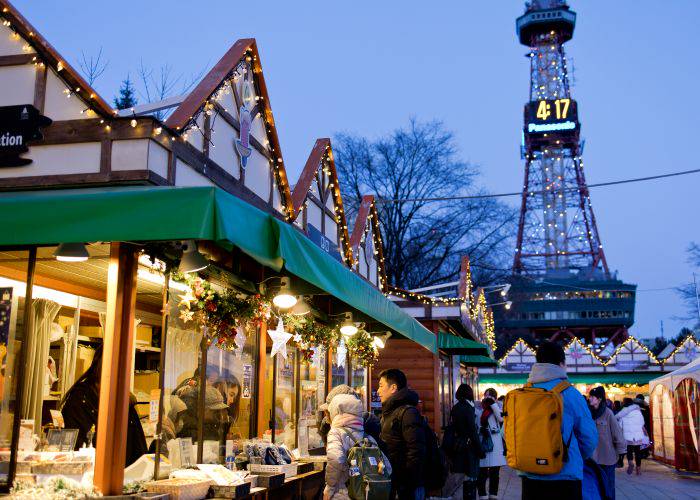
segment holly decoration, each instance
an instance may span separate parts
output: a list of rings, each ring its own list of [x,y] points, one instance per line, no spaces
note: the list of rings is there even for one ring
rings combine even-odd
[[[302,360],[308,362],[312,359],[314,352],[313,348],[314,346],[327,350],[336,345],[339,338],[337,330],[328,326],[315,321],[312,317],[300,315],[286,314],[283,317],[284,323],[290,332],[294,333],[293,341],[298,350]]]
[[[374,345],[372,337],[369,333],[363,330],[359,330],[356,334],[350,337],[346,338],[345,342],[347,346],[347,349],[351,356],[359,362],[359,364],[365,367],[370,367],[374,365],[378,358],[378,352]]]
[[[207,335],[211,342],[215,342],[218,347],[228,350],[234,350],[239,347],[235,339],[238,332],[237,328],[251,323],[259,327],[263,320],[269,319],[271,314],[271,303],[264,297],[258,294],[246,296],[231,290],[220,292],[214,289],[210,283],[198,276],[176,275],[191,288],[182,297],[179,304],[180,318],[185,324],[192,321]]]

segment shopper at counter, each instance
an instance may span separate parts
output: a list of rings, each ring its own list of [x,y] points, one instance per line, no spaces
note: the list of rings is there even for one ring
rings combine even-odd
[[[101,370],[102,366],[102,345],[95,349],[94,356],[91,365],[87,370],[74,384],[68,391],[62,402],[61,407],[66,429],[78,429],[78,438],[76,444],[76,450],[86,443],[88,433],[93,426],[97,427]],[[146,438],[132,400],[129,405],[126,451],[126,466],[130,465],[147,452]],[[87,443],[93,445],[96,438],[96,431],[92,437],[93,443]]]

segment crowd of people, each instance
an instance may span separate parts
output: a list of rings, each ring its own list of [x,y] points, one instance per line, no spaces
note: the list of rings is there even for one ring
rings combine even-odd
[[[319,429],[327,446],[328,462],[324,500],[352,498],[347,489],[348,479],[358,472],[346,458],[350,450],[362,440],[380,450],[382,466],[389,470],[391,498],[421,500],[428,495],[453,496],[456,491],[435,491],[436,484],[447,483],[460,486],[464,500],[498,498],[500,469],[507,464],[507,441],[504,434],[504,397],[491,387],[485,391],[481,400],[476,399],[472,387],[461,383],[455,394],[456,401],[450,413],[450,424],[444,429],[441,450],[452,478],[435,481],[435,455],[431,455],[433,434],[420,412],[418,394],[409,388],[405,374],[398,369],[388,369],[380,373],[378,392],[382,404],[381,419],[366,411],[351,387],[342,385],[332,389],[320,409]],[[561,443],[564,447],[564,457],[557,473],[541,474],[521,471],[523,499],[556,498],[602,500],[615,499],[615,469],[624,467],[623,460],[627,457],[627,474],[642,474],[641,463],[649,447],[649,408],[642,395],[624,399],[617,409],[602,386],[596,387],[585,397],[567,382],[564,350],[557,343],[545,342],[539,348],[526,386],[551,391],[566,383],[561,391]]]

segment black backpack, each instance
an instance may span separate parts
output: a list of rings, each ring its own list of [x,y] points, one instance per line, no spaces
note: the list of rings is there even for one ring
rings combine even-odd
[[[440,445],[439,439],[428,423],[427,418],[421,415],[422,426],[425,436],[426,452],[424,466],[424,474],[426,491],[437,490],[442,488],[446,482],[449,471],[446,455]],[[402,422],[405,412],[413,406],[405,405],[398,422]]]

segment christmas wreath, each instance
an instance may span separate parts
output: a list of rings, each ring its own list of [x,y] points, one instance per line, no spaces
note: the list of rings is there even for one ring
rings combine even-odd
[[[244,327],[251,323],[259,327],[262,321],[270,318],[271,312],[271,302],[259,294],[245,296],[229,289],[222,292],[215,290],[209,282],[197,276],[182,275],[178,277],[191,288],[181,298],[179,303],[180,319],[185,323],[192,321],[220,348],[233,350],[238,347],[235,338],[240,326]]]

